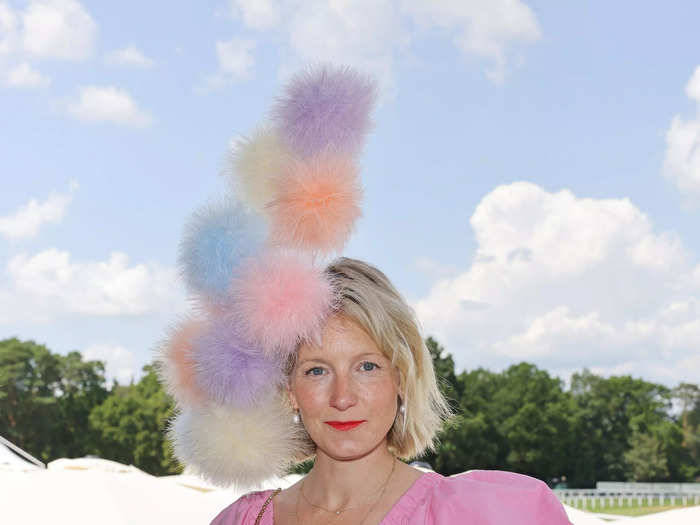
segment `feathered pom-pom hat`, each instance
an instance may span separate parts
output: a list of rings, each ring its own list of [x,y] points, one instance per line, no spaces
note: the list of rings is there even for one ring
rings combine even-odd
[[[341,253],[361,213],[362,192],[357,159],[371,125],[371,114],[377,95],[374,81],[347,67],[322,66],[311,68],[293,77],[272,109],[269,120],[234,146],[226,170],[232,190],[227,198],[201,207],[186,224],[178,258],[181,275],[197,308],[193,314],[176,324],[158,349],[161,378],[178,405],[178,413],[169,430],[176,454],[182,463],[217,485],[255,486],[275,475],[283,475],[292,462],[306,453],[303,434],[283,396],[284,365],[302,340],[314,340],[336,304],[333,285],[318,263],[326,256]]]

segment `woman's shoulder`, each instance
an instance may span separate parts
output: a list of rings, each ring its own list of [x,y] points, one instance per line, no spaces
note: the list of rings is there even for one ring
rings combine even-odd
[[[529,476],[505,471],[474,470],[446,478],[436,473],[425,473],[400,502],[401,512],[408,518],[408,523],[447,524],[468,522],[483,525],[493,525],[505,523],[517,523],[521,525],[571,525],[561,503],[545,483]]]
[[[237,525],[253,523],[263,505],[269,496],[273,494],[274,490],[265,490],[261,491],[255,491],[247,493],[225,508],[214,518],[210,525]]]
[[[483,523],[510,523],[546,525],[566,525],[570,523],[561,503],[545,483],[530,476],[511,472],[484,470],[473,470],[465,473],[445,478],[443,482],[435,492],[433,504],[441,505],[446,504],[475,514],[475,518],[479,517],[489,519]]]

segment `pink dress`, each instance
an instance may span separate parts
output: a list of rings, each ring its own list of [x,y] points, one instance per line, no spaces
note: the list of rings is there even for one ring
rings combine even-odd
[[[571,525],[561,504],[553,493],[544,483],[529,476],[501,471],[475,470],[448,478],[433,472],[425,473],[415,481],[383,519],[380,525],[451,525],[455,524],[480,525]],[[226,508],[212,521],[210,525],[252,525],[266,499],[274,491],[268,490],[245,495]],[[272,501],[261,518],[260,525],[273,525],[274,521]]]

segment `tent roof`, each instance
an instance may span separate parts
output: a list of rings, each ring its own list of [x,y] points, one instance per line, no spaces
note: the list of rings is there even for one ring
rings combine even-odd
[[[4,470],[34,470],[41,468],[27,459],[26,459],[12,449],[10,445],[4,444],[9,442],[0,436],[0,467]]]

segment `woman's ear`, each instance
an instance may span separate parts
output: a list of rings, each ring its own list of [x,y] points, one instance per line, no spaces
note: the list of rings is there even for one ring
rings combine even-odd
[[[294,394],[291,383],[291,380],[288,380],[286,384],[286,388],[285,388],[287,396],[291,405],[294,410],[298,410],[299,409],[295,394]]]
[[[402,376],[401,372],[397,366],[393,366],[393,377],[394,383],[399,391],[400,391],[403,385],[402,384]]]

